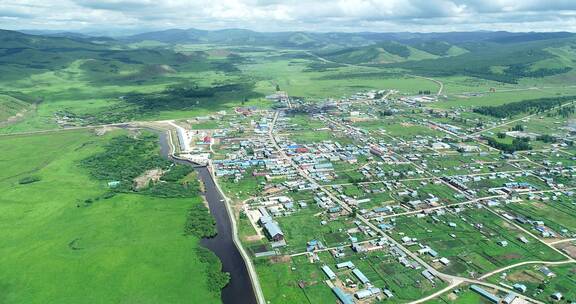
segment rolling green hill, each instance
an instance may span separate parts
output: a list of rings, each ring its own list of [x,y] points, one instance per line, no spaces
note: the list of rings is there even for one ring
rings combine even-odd
[[[350,64],[378,64],[393,63],[416,60],[431,59],[437,58],[438,56],[416,48],[395,42],[386,42],[370,46],[350,48],[346,48],[335,51],[329,51],[319,52],[318,55],[331,61]]]
[[[463,75],[477,77],[507,83],[515,83],[522,78],[529,77],[536,78],[565,73],[572,70],[575,65],[574,56],[572,51],[576,46],[576,40],[572,38],[558,38],[560,39],[538,40],[514,43],[510,42],[506,43],[484,42],[463,44],[459,46],[468,50],[468,52],[457,56],[418,61],[406,62],[387,65],[390,67],[401,68],[424,75],[433,76],[446,76]]]
[[[120,80],[127,80],[140,81],[164,75],[164,70],[168,71],[186,70],[190,71],[231,69],[227,65],[210,65],[202,52],[186,55],[167,49],[154,49],[142,48],[136,49],[126,48],[113,41],[109,43],[93,43],[86,38],[78,39],[29,35],[17,32],[0,30],[0,81],[13,80],[18,80],[31,75],[66,69],[74,62],[81,61],[85,63],[79,67],[91,81],[104,82],[114,82]],[[130,74],[137,75],[134,77],[125,77]]]
[[[29,108],[30,108],[31,104],[27,102],[13,97],[8,95],[0,94],[0,124],[10,118],[24,111]]]

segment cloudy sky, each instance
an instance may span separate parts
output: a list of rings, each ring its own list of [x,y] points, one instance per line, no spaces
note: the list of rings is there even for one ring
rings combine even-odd
[[[288,31],[295,30],[318,31],[363,31],[386,32],[411,31],[416,32],[487,30],[529,31],[576,31],[576,0],[112,0],[111,0],[0,0],[0,29],[46,29],[72,31],[136,32],[172,28],[196,28],[205,29],[244,28],[262,31]]]

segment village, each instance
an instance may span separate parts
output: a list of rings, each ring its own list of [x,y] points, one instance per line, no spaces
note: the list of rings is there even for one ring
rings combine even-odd
[[[322,283],[340,303],[409,302],[450,291],[456,296],[472,292],[488,303],[528,303],[531,294],[547,291],[549,301],[562,301],[562,292],[506,280],[505,271],[526,262],[541,261],[540,273],[549,263],[553,265],[573,262],[576,257],[576,202],[576,158],[571,149],[576,133],[568,126],[553,126],[555,134],[563,134],[551,143],[539,144],[533,149],[511,153],[501,151],[490,145],[486,137],[499,131],[511,138],[539,138],[540,134],[521,130],[510,122],[454,110],[439,111],[425,106],[438,101],[436,95],[398,96],[397,89],[357,93],[353,96],[313,103],[291,98],[283,91],[266,97],[279,104],[276,110],[260,110],[248,107],[237,108],[233,113],[220,112],[211,116],[171,123],[179,143],[178,157],[209,166],[237,211],[243,244],[254,260],[281,260],[291,264],[291,271],[298,272],[297,261],[315,266],[294,283],[306,293],[320,278],[309,279],[310,272],[322,273]],[[530,126],[530,119],[520,119],[519,123]]]

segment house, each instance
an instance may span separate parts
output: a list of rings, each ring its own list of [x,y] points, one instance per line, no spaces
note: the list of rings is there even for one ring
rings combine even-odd
[[[280,228],[277,222],[273,221],[269,221],[264,224],[264,228],[266,231],[271,240],[275,241],[279,241],[284,240],[284,234]]]
[[[387,297],[387,298],[391,298],[394,297],[393,293],[389,290],[388,289],[384,289],[383,292]]]
[[[366,284],[370,282],[370,280],[357,268],[352,271],[355,276],[359,279],[362,284]]]
[[[551,270],[547,267],[544,266],[539,269],[545,276],[550,277],[548,278],[554,277],[557,275],[551,271]]]
[[[515,293],[511,292],[504,297],[501,302],[503,304],[510,304],[514,303],[514,302],[517,298],[518,297]]]
[[[470,288],[472,290],[479,294],[485,298],[489,301],[493,303],[500,303],[500,301],[501,299],[495,295],[485,290],[477,285],[471,285]]]
[[[529,243],[529,241],[526,237],[522,236],[518,238],[521,242],[525,244]]]
[[[337,287],[333,287],[332,290],[339,300],[344,304],[354,304],[354,302],[352,296],[346,293],[339,288]]]
[[[339,263],[335,266],[339,269],[343,268],[354,269],[355,267],[355,266],[351,261],[347,261],[345,262]]]
[[[513,285],[513,288],[518,291],[524,293],[528,290],[527,289],[526,285],[518,283],[517,283]]]
[[[382,291],[378,288],[374,287],[366,289],[362,290],[361,290],[355,293],[356,298],[361,299],[363,299],[380,294],[381,292]]]
[[[423,270],[421,274],[427,279],[430,281],[434,281],[435,276],[428,270]]]
[[[336,274],[328,267],[330,266],[324,265],[321,268],[326,275],[327,275],[330,280],[334,280],[336,278]]]
[[[552,300],[553,299],[557,301],[558,301],[562,300],[563,296],[560,292],[557,292],[551,295]]]

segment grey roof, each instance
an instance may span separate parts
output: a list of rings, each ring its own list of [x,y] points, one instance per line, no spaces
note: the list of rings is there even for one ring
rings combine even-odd
[[[284,234],[280,228],[277,222],[272,221],[264,224],[265,229],[267,230],[270,235],[270,236],[281,235],[283,236]]]
[[[364,284],[368,283],[371,281],[357,268],[352,271],[357,278]]]

